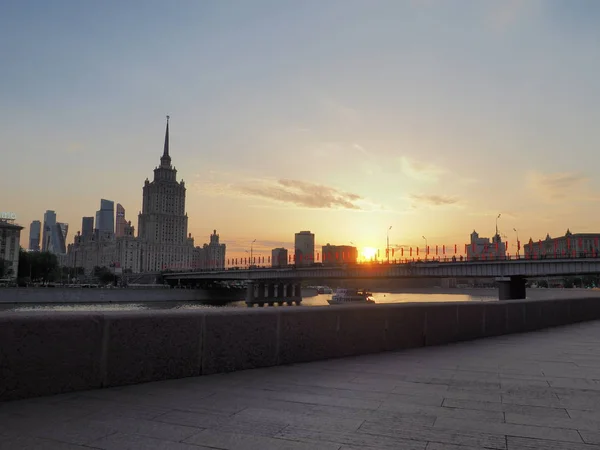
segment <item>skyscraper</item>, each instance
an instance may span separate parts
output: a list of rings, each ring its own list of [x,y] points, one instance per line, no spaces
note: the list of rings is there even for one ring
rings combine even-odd
[[[169,116],[167,120],[163,154],[160,160],[160,166],[154,169],[154,179],[151,183],[147,178],[143,187],[143,204],[138,220],[138,237],[144,241],[144,248],[142,252],[141,271],[157,271],[169,268],[188,268],[192,266],[193,244],[193,239],[187,235],[188,217],[185,211],[185,198],[186,190],[184,181],[176,182],[177,171],[171,164],[171,158],[169,154]]]
[[[220,269],[225,268],[225,260],[226,244],[219,243],[219,236],[215,229],[210,236],[210,243],[196,248],[195,262],[196,268],[203,269]]]
[[[105,199],[101,199],[100,210],[96,212],[96,229],[102,232],[108,232],[114,234],[115,230],[115,220],[114,201],[107,200]]]
[[[30,223],[29,240],[29,250],[34,251],[40,251],[40,245],[41,223],[39,220],[35,220]]]
[[[56,215],[55,211],[47,210],[44,215],[43,227],[42,238],[42,251],[46,252],[47,251],[53,252],[53,248],[55,247],[56,239],[55,235],[56,233]]]
[[[82,220],[82,229],[81,234],[84,239],[86,239],[92,236],[93,235],[94,225],[94,217],[83,217]]]
[[[127,225],[127,221],[125,219],[125,209],[121,204],[117,204],[116,209],[116,217],[115,236],[120,237],[125,236],[125,229]]]
[[[54,250],[54,253],[59,254],[66,254],[66,246],[68,230],[68,223],[56,222],[56,228],[57,244]]]

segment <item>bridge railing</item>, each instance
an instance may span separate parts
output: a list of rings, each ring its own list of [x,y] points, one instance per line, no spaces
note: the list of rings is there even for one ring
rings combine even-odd
[[[200,273],[209,273],[227,271],[235,271],[284,269],[329,268],[344,268],[378,266],[391,266],[411,264],[434,263],[444,263],[448,264],[457,263],[465,263],[534,261],[571,260],[579,260],[584,259],[599,258],[600,254],[598,251],[588,252],[579,252],[573,251],[568,253],[556,254],[495,255],[487,254],[475,256],[467,256],[463,255],[455,256],[432,256],[421,258],[417,257],[405,258],[398,258],[382,261],[366,261],[331,263],[313,263],[308,265],[294,264],[272,266],[268,265],[234,266],[207,269],[203,268],[178,268],[174,267],[163,271],[163,274],[191,272]]]

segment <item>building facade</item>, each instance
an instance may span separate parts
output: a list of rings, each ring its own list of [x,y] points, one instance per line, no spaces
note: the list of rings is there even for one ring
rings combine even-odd
[[[130,221],[124,226],[123,235],[116,238],[115,250],[116,252],[115,263],[125,271],[129,271],[133,273],[139,273],[141,269],[142,241],[136,238],[134,229]]]
[[[29,245],[28,249],[31,251],[40,251],[41,227],[41,223],[38,219],[31,222],[29,229]]]
[[[66,254],[67,250],[67,243],[68,229],[69,227],[67,223],[57,222],[56,226],[57,240],[57,246],[54,252],[58,255],[62,255]]]
[[[271,263],[272,267],[283,267],[288,265],[288,253],[287,249],[283,248],[276,248],[271,250]]]
[[[322,247],[322,263],[325,265],[337,265],[347,263],[356,263],[358,259],[358,251],[356,247],[347,245],[332,245],[328,244]]]
[[[116,208],[115,237],[120,237],[125,236],[125,230],[128,225],[128,223],[125,218],[125,209],[121,204],[117,204]]]
[[[506,243],[503,242],[500,235],[496,233],[490,242],[490,238],[479,237],[479,234],[474,230],[470,237],[470,242],[467,246],[466,251],[468,259],[477,259],[481,260],[486,259],[498,259],[506,257]]]
[[[115,218],[114,201],[103,199],[101,199],[100,208],[96,213],[96,229],[102,232],[115,232]]]
[[[0,259],[3,260],[4,276],[0,278],[7,279],[16,279],[18,276],[18,269],[20,245],[20,234],[23,227],[15,223],[14,219],[4,219],[0,218]]]
[[[302,266],[310,265],[314,262],[315,246],[315,235],[309,231],[302,231],[295,234],[295,264]]]
[[[524,245],[524,256],[527,258],[532,258],[536,259],[540,258],[581,257],[597,257],[600,253],[600,233],[578,233],[574,234],[568,229],[564,235],[556,238],[551,238],[549,234],[542,240],[534,241],[531,237],[528,243]]]
[[[187,233],[188,217],[185,211],[185,202],[186,190],[184,181],[178,182],[176,178],[177,172],[176,168],[171,165],[171,158],[169,154],[169,124],[167,116],[167,121],[163,154],[160,160],[160,165],[154,169],[154,178],[151,183],[147,178],[143,187],[142,209],[138,218],[138,238],[144,241],[141,260],[141,271],[159,271],[172,268],[183,269],[192,267],[194,248],[193,238]]]

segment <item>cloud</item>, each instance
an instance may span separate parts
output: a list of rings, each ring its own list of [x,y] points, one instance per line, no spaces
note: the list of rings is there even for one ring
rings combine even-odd
[[[407,176],[416,180],[423,181],[437,181],[445,171],[443,169],[431,164],[420,162],[410,158],[402,156],[400,159],[402,173]]]
[[[341,190],[334,187],[293,179],[244,179],[240,181],[227,183],[222,181],[214,181],[216,177],[220,180],[236,178],[240,180],[240,176],[235,177],[231,174],[219,174],[218,178],[213,175],[217,173],[211,173],[207,179],[194,183],[194,188],[204,194],[254,197],[279,203],[317,209],[338,209],[361,210],[370,204],[361,195]],[[378,205],[371,205],[369,209],[376,208]]]
[[[458,206],[460,203],[459,199],[450,196],[431,194],[410,194],[409,197],[413,203],[413,208],[421,206],[439,207],[442,206]]]
[[[532,172],[529,176],[529,181],[530,187],[534,189],[538,194],[548,201],[560,201],[569,198],[573,193],[573,191],[580,187],[582,183],[587,182],[588,178],[581,173],[575,172],[542,173],[536,172]]]

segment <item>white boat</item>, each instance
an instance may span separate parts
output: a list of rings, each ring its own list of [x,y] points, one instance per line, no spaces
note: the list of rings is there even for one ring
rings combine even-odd
[[[364,290],[338,288],[332,298],[327,302],[331,305],[350,304],[371,303],[375,303],[372,297],[372,294]]]

